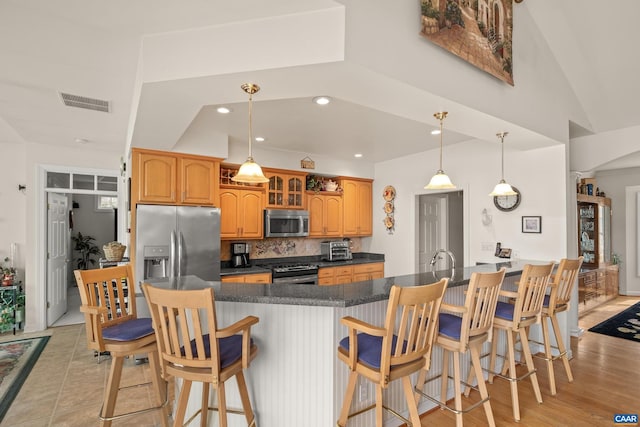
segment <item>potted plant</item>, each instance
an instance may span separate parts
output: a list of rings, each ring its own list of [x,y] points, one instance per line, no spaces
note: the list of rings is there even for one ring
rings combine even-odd
[[[16,274],[16,270],[13,266],[9,265],[10,260],[9,256],[4,258],[4,263],[1,268],[0,271],[2,274],[2,286],[8,286],[12,285]]]
[[[82,270],[87,270],[91,266],[95,265],[97,261],[94,257],[101,254],[99,247],[94,243],[95,239],[94,237],[87,235],[83,235],[79,231],[77,235],[71,237],[74,243],[74,250],[79,252],[79,256],[76,260],[77,269]]]

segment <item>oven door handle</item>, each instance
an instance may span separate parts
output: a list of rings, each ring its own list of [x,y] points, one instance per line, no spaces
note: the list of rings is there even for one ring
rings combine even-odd
[[[307,275],[305,276],[300,276],[284,277],[273,279],[272,283],[283,283],[298,284],[303,282],[307,282],[307,284],[317,284],[318,280],[318,275]]]

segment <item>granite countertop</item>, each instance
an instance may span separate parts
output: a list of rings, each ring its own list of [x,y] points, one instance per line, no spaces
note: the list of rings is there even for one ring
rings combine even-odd
[[[218,281],[205,281],[195,276],[187,276],[179,278],[148,280],[152,285],[163,288],[186,290],[213,287],[215,291],[216,301],[313,306],[346,307],[374,302],[388,299],[390,289],[392,285],[407,286],[413,286],[433,283],[445,277],[450,278],[448,288],[467,285],[473,272],[493,272],[498,270],[503,266],[507,268],[507,277],[521,274],[525,264],[546,264],[546,261],[518,260],[494,264],[489,264],[431,272],[405,275],[332,286],[280,284],[248,284],[222,283]]]
[[[304,262],[317,265],[319,268],[340,266],[345,265],[353,265],[371,263],[384,262],[384,255],[380,254],[359,252],[353,254],[353,259],[345,261],[323,261],[320,256],[311,256],[261,259],[252,259],[250,267],[236,268],[229,267],[227,262],[222,262],[221,276],[227,276],[251,274],[264,273],[268,273],[272,271],[268,268],[264,267],[266,265],[288,263],[300,263]]]

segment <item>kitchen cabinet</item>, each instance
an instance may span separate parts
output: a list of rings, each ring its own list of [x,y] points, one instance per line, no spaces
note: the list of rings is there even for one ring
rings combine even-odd
[[[579,194],[577,195],[578,223],[578,244],[579,254],[584,257],[583,265],[587,268],[596,268],[603,267],[610,263],[611,259],[611,201],[609,198]]]
[[[340,237],[342,234],[342,197],[339,193],[320,192],[316,193],[312,192],[307,192],[307,201],[309,209],[309,237]]]
[[[132,156],[132,203],[153,203],[177,205],[181,204],[190,205],[213,206],[217,205],[217,186],[219,170],[219,159],[175,153],[140,149],[133,149]]]
[[[352,282],[353,272],[353,266],[338,266],[334,267],[323,267],[318,270],[318,285],[332,285],[343,284]]]
[[[617,297],[619,288],[618,281],[618,265],[610,265],[603,268],[593,269],[580,272],[578,276],[578,315],[582,316],[603,303]]]
[[[347,178],[340,179],[340,184],[343,190],[343,235],[348,236],[368,236],[372,235],[372,180],[366,180]]]
[[[306,174],[289,171],[269,169],[265,168],[264,171],[265,175],[269,180],[266,190],[266,208],[305,209],[305,198]]]
[[[271,273],[254,273],[254,274],[223,276],[220,281],[224,283],[247,283],[264,284],[268,284],[272,282]]]
[[[384,263],[368,263],[364,264],[353,265],[353,282],[363,281],[376,279],[384,277]]]
[[[236,238],[253,239],[258,239],[263,237],[263,204],[264,190],[261,188],[254,188],[243,187],[239,188],[221,188],[220,193],[221,225],[221,239],[232,239]]]

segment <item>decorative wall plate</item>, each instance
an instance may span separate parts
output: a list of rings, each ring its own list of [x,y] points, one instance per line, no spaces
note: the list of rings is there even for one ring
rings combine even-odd
[[[395,200],[396,191],[394,187],[389,185],[384,188],[383,192],[383,196],[384,200],[388,202],[393,200],[394,198]]]
[[[388,214],[393,213],[394,209],[393,203],[389,201],[387,201],[384,205],[384,210],[386,214]]]

